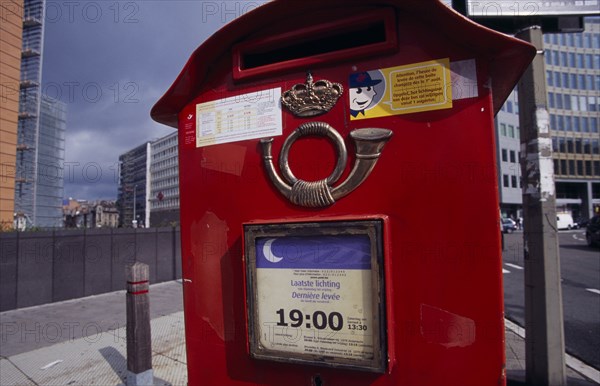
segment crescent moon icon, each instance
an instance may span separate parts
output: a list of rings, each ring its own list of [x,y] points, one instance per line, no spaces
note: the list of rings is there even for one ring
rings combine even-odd
[[[276,239],[270,239],[265,242],[265,243],[263,247],[263,253],[265,257],[268,261],[272,263],[276,263],[280,262],[283,258],[275,255],[272,250],[272,245],[275,240]]]

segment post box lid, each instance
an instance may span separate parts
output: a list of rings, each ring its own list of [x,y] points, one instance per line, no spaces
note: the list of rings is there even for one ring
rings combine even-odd
[[[211,65],[248,36],[262,29],[267,29],[281,20],[309,14],[318,11],[328,11],[335,15],[336,9],[350,9],[367,5],[363,0],[337,0],[297,1],[273,0],[234,20],[216,32],[195,50],[170,88],[151,109],[151,117],[157,122],[177,128],[179,114],[187,104],[197,97],[211,70]],[[452,36],[454,41],[460,41],[471,49],[476,57],[487,59],[490,70],[494,113],[497,113],[536,53],[535,47],[523,41],[480,25],[472,21],[448,7],[438,0],[379,0],[368,5],[394,8],[399,12],[410,13],[430,25],[435,25],[436,33],[447,36]],[[311,25],[311,17],[302,17],[307,27]]]

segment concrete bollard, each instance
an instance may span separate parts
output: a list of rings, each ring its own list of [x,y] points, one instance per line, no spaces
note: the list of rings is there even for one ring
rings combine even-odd
[[[154,380],[152,366],[151,332],[149,310],[149,265],[137,262],[126,267],[127,288],[126,301],[126,312],[127,322],[126,329],[127,351],[127,385],[132,386],[153,385]]]

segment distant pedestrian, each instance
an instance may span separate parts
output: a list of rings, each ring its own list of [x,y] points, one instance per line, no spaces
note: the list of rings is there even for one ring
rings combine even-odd
[[[516,226],[518,230],[521,230],[521,217],[518,217],[516,220]]]

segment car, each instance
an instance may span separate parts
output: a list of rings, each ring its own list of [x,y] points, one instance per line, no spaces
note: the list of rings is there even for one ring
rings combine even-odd
[[[589,222],[589,219],[586,219],[582,217],[580,217],[576,219],[576,223],[579,229],[580,228],[586,228]]]
[[[576,229],[577,227],[572,216],[570,213],[557,213],[557,229],[569,229],[567,230]]]
[[[600,215],[597,214],[592,217],[589,222],[587,226],[585,234],[586,235],[586,239],[587,245],[591,247],[600,245]]]
[[[502,231],[505,233],[511,233],[516,230],[517,230],[516,222],[513,220],[509,218],[502,218]]]

